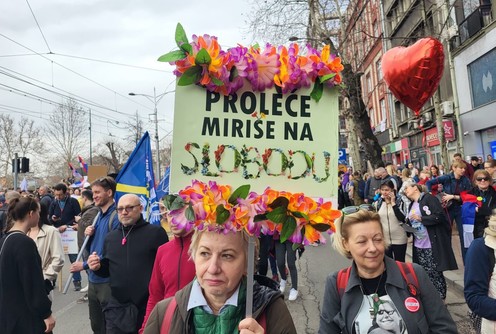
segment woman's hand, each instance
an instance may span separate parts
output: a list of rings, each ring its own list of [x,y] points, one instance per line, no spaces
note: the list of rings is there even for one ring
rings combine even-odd
[[[251,318],[245,318],[240,322],[238,327],[240,332],[240,334],[264,334],[264,330],[263,328],[255,319]]]
[[[50,315],[48,318],[44,319],[44,320],[46,327],[45,333],[50,333],[54,329],[56,322],[54,317],[52,316],[54,315]]]

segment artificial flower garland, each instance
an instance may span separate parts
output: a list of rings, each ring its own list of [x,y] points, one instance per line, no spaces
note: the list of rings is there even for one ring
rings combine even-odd
[[[300,46],[296,43],[291,43],[289,47],[283,46],[276,47],[267,43],[264,50],[258,45],[247,47],[239,45],[226,51],[222,50],[216,37],[207,35],[199,36],[193,35],[193,41],[189,42],[182,26],[179,22],[176,27],[175,38],[179,50],[174,50],[162,56],[157,60],[177,65],[174,74],[179,77],[178,86],[184,86],[194,84],[201,85],[210,91],[230,95],[236,93],[244,84],[245,78],[251,85],[252,90],[260,92],[271,88],[275,85],[281,89],[283,94],[294,91],[300,88],[314,86],[310,96],[318,102],[322,96],[324,84],[331,87],[341,84],[342,79],[340,73],[343,69],[340,58],[330,52],[330,46],[326,44],[320,52],[309,45],[306,46],[306,54],[300,53]]]
[[[194,228],[198,230],[214,230],[222,232],[245,230],[251,235],[257,236],[261,233],[270,235],[279,234],[281,243],[289,239],[297,246],[311,244],[318,241],[325,243],[325,239],[320,232],[335,232],[334,220],[341,217],[341,211],[332,209],[332,202],[324,202],[322,198],[316,201],[302,193],[293,193],[275,190],[268,188],[261,194],[249,191],[250,185],[243,185],[233,191],[229,185],[220,185],[213,181],[205,183],[194,179],[191,185],[182,190],[176,195],[167,195],[163,201],[172,218],[171,223],[181,229],[190,230]]]

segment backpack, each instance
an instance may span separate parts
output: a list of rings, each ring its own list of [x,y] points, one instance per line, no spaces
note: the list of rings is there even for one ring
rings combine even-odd
[[[361,199],[364,199],[365,197],[365,187],[366,183],[363,179],[359,179],[361,180],[358,180],[358,194]]]
[[[395,261],[400,271],[403,278],[407,284],[408,291],[414,296],[418,294],[419,288],[418,280],[415,272],[412,263],[407,263]],[[336,285],[340,299],[344,295],[351,271],[351,265],[350,267],[341,269],[338,273]]]

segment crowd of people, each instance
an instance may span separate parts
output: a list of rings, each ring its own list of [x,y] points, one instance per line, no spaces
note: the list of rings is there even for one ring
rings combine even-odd
[[[126,194],[115,203],[116,182],[112,177],[102,177],[80,189],[72,189],[61,183],[51,188],[42,185],[35,194],[10,190],[0,196],[0,219],[2,235],[0,242],[0,333],[50,333],[56,325],[51,309],[52,291],[65,259],[60,234],[70,229],[77,230],[79,248],[86,246],[79,262],[76,254],[68,254],[74,290],[87,292],[78,302],[88,304],[90,326],[93,333],[297,333],[284,298],[291,302],[298,298],[298,274],[296,262],[305,249],[288,241],[280,243],[277,235],[261,235],[256,247],[257,266],[253,291],[253,315],[245,319],[245,304],[247,296],[248,236],[246,232],[224,233],[180,229],[167,223],[168,213],[161,204],[161,212],[165,226],[151,225],[142,218],[143,206],[138,195]],[[369,177],[350,171],[340,175],[339,202],[343,217],[335,222],[333,245],[339,253],[353,261],[351,266],[328,276],[321,311],[319,333],[456,333],[457,329],[445,305],[447,287],[443,272],[458,268],[451,242],[453,227],[458,229],[465,271],[466,299],[475,317],[481,317],[482,329],[492,327],[496,318],[492,307],[496,300],[496,280],[492,278],[496,245],[496,214],[490,218],[496,203],[493,179],[496,169],[496,162],[492,160],[477,164],[474,158],[469,165],[456,154],[449,171],[437,165],[417,169],[411,164],[400,170],[392,165],[377,168]],[[412,263],[405,263],[409,238],[412,243]],[[86,273],[88,286],[82,287],[82,273]],[[269,264],[272,272],[271,278],[267,277]]]

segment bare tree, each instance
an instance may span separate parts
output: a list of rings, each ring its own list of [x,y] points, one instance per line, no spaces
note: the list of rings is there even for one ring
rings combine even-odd
[[[131,120],[126,123],[129,130],[129,131],[132,135],[128,137],[129,143],[135,146],[139,141],[143,135],[144,133],[144,128],[143,121],[139,116],[138,112],[137,110],[134,116]]]
[[[0,114],[0,144],[2,148],[0,151],[0,167],[2,168],[4,177],[10,174],[9,168],[11,165],[11,161],[14,157],[16,146],[15,142],[16,138],[14,126],[14,119],[8,115],[4,114]]]
[[[108,172],[117,174],[127,160],[131,152],[123,147],[117,142],[112,138],[107,138],[97,146],[94,161],[95,164],[107,166]]]
[[[17,124],[18,126],[17,140],[18,150],[21,156],[36,155],[42,155],[46,152],[45,143],[41,139],[41,128],[36,126],[34,120],[30,120],[26,118],[22,117]]]
[[[55,109],[49,117],[49,122],[45,129],[47,134],[53,145],[52,147],[65,165],[74,160],[76,156],[85,146],[86,138],[84,136],[87,128],[86,126],[85,113],[80,105],[74,99],[67,99]]]
[[[373,166],[382,165],[381,148],[376,137],[370,127],[370,120],[362,98],[360,84],[360,75],[353,72],[349,59],[343,59],[339,46],[339,42],[335,37],[345,22],[345,18],[342,13],[348,5],[350,1],[334,0],[254,0],[252,10],[249,16],[247,24],[255,39],[269,40],[274,43],[286,44],[292,36],[306,41],[313,46],[324,43],[330,44],[332,49],[340,55],[345,69],[343,73],[343,83],[346,88],[342,91],[342,95],[350,100],[350,110],[343,116],[352,124],[352,128],[356,129],[361,143],[364,149],[366,159],[370,160]],[[364,169],[360,161],[356,161],[359,165],[357,169]]]

